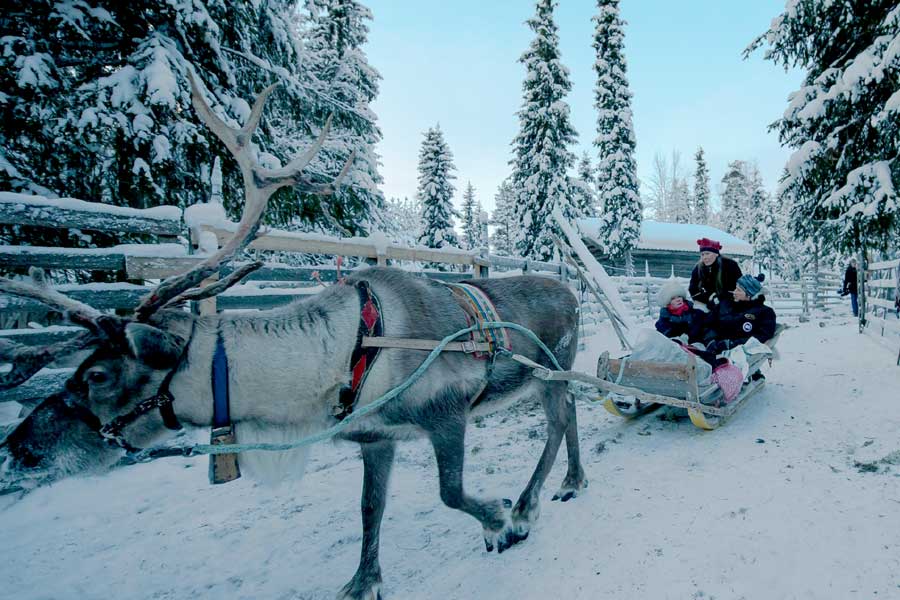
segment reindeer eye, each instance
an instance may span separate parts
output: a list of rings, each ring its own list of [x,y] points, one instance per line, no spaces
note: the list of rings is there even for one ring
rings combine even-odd
[[[99,385],[107,383],[110,379],[109,374],[105,370],[99,369],[92,369],[86,374],[86,378],[88,382],[92,384]]]

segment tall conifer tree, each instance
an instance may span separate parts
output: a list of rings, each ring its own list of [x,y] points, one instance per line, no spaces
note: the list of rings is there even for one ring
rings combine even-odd
[[[619,17],[618,0],[598,0],[598,13],[593,19],[596,24],[593,45],[597,53],[594,67],[597,77],[595,89],[595,106],[598,110],[596,146],[599,158],[596,180],[600,205],[603,209],[600,237],[605,243],[607,253],[614,257],[625,257],[635,245],[640,236],[643,206],[641,202],[634,154],[636,145],[632,121],[631,98],[627,77],[624,53],[624,21]]]
[[[471,249],[481,248],[481,234],[480,213],[481,211],[480,204],[476,201],[474,185],[469,181],[463,195],[463,201],[461,213],[462,217],[463,249]]]
[[[577,176],[572,183],[572,190],[573,204],[576,211],[581,215],[588,217],[592,217],[597,216],[598,212],[594,178],[594,170],[587,152],[583,152],[577,168]]]
[[[707,224],[709,220],[710,202],[710,192],[709,173],[702,147],[699,147],[694,157],[696,166],[694,176],[693,207],[692,222],[699,224]]]
[[[337,202],[323,205],[321,198],[311,195],[301,197],[301,206],[308,220],[323,225],[326,230],[333,225],[355,232],[365,229],[365,224],[383,208],[383,196],[377,185],[383,181],[378,169],[378,155],[374,150],[382,135],[371,106],[378,94],[381,76],[369,63],[363,48],[367,41],[372,14],[364,5],[356,0],[306,0],[310,16],[309,25],[304,31],[304,78],[320,99],[306,119],[306,125],[311,131],[323,127],[328,117],[332,118],[332,132],[311,168],[329,172],[339,170],[351,153],[355,152],[354,162],[342,187],[336,195]],[[335,208],[323,223],[322,208]]]
[[[420,243],[432,248],[439,248],[447,246],[458,247],[459,243],[454,227],[454,218],[460,216],[453,206],[452,200],[455,189],[451,182],[456,178],[452,171],[456,170],[451,152],[444,139],[439,125],[426,131],[419,155],[417,200],[422,204],[423,216],[423,231],[419,238]]]
[[[519,131],[513,142],[513,151],[511,184],[517,199],[515,206],[517,224],[517,251],[521,256],[549,261],[554,253],[552,212],[557,206],[568,219],[577,215],[570,202],[570,183],[568,173],[576,158],[569,148],[575,141],[576,133],[570,122],[569,107],[564,100],[571,88],[568,71],[560,59],[558,29],[552,14],[557,3],[553,0],[537,0],[535,15],[526,22],[536,36],[519,60],[527,68],[523,86],[523,103],[517,114],[519,118]]]
[[[513,256],[515,249],[515,213],[514,206],[515,198],[509,181],[505,180],[499,185],[495,198],[495,209],[491,217],[490,224],[494,227],[491,243],[495,252],[500,255]]]
[[[745,216],[745,209],[749,201],[748,180],[745,173],[746,167],[744,161],[736,160],[730,163],[722,180],[723,189],[721,199],[721,218],[722,224],[727,232],[742,237],[746,227]]]

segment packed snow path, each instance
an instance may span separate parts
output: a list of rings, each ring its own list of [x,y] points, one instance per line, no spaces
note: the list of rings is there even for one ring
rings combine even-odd
[[[599,405],[578,407],[582,446],[590,486],[584,495],[563,505],[549,500],[564,474],[563,451],[542,495],[542,514],[527,541],[501,555],[485,553],[478,522],[440,504],[433,454],[424,440],[400,445],[382,535],[382,564],[386,599],[448,599],[747,598],[900,598],[900,371],[891,354],[844,322],[821,328],[809,323],[786,331],[780,343],[782,358],[768,374],[768,385],[719,430],[703,433],[686,420],[665,422],[655,413],[629,423],[608,415]],[[0,508],[0,578],[3,598],[164,598],[331,599],[356,569],[360,544],[359,496],[362,466],[350,444],[318,447],[304,481],[272,489],[244,480],[213,488],[206,483],[206,458],[167,460],[94,477],[70,479]],[[537,406],[523,405],[473,424],[467,442],[467,487],[476,494],[516,498],[529,477],[544,442],[543,417]],[[588,348],[578,366],[590,371],[598,348]]]

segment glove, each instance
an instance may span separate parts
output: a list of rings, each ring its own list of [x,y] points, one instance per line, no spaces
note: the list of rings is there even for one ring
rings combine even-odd
[[[719,300],[718,295],[714,293],[709,295],[709,304],[716,305],[718,305],[720,301]]]
[[[729,340],[723,340],[715,341],[715,340],[710,342],[707,346],[707,351],[714,353],[717,355],[731,348],[731,344]]]

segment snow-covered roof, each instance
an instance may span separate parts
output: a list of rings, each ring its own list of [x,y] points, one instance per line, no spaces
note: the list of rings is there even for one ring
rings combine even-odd
[[[704,237],[719,241],[723,245],[722,254],[748,257],[753,255],[753,246],[748,242],[714,227],[706,225],[692,224],[668,223],[649,220],[642,220],[641,235],[636,247],[637,249],[697,252],[698,248],[696,241]],[[602,247],[597,238],[599,234],[600,218],[584,218],[578,220],[578,225],[582,234]]]

